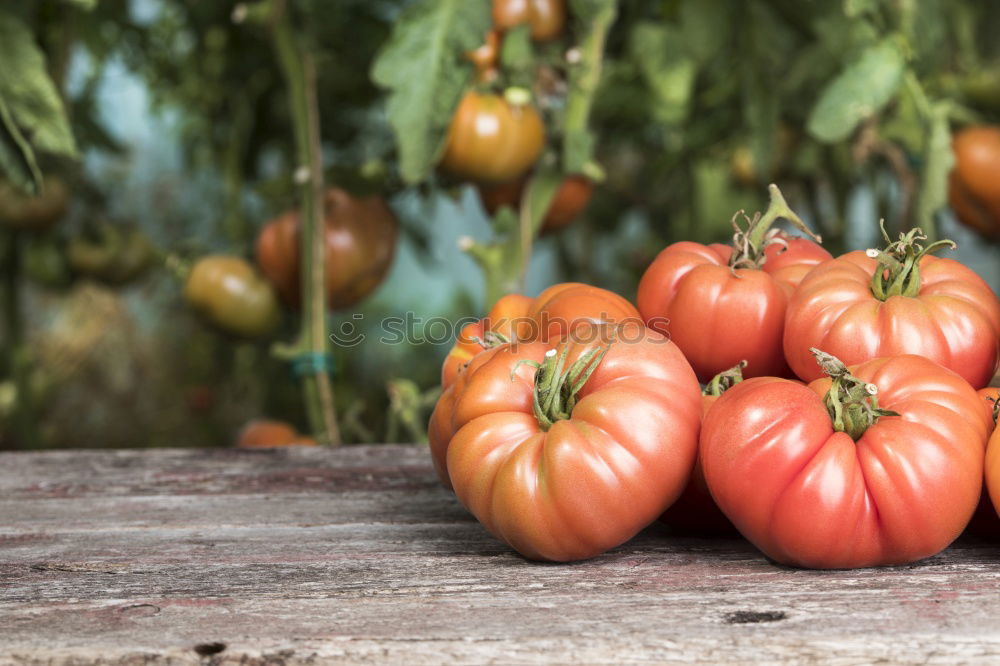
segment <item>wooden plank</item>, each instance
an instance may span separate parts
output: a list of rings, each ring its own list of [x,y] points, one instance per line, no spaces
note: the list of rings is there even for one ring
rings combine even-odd
[[[0,454],[0,664],[185,663],[239,664],[508,662],[529,663],[797,662],[819,660],[834,664],[1000,662],[1000,550],[996,545],[965,540],[942,554],[908,567],[829,572],[799,570],[773,565],[744,541],[680,538],[655,525],[628,544],[591,561],[568,565],[530,563],[489,537],[436,482],[424,449],[394,446],[280,451],[107,451]]]

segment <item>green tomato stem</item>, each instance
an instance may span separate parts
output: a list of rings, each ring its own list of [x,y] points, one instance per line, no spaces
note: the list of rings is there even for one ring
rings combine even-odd
[[[729,264],[732,269],[741,268],[759,269],[766,260],[765,248],[774,243],[785,243],[782,239],[777,238],[777,230],[772,230],[772,225],[780,219],[785,219],[817,243],[821,242],[821,237],[813,232],[806,224],[788,205],[778,187],[772,183],[768,189],[770,195],[769,206],[763,214],[758,213],[752,218],[747,218],[741,210],[734,215],[732,222],[735,231],[733,244],[734,248]],[[747,222],[746,229],[741,228],[738,220],[741,215]]]
[[[880,408],[877,399],[878,388],[873,384],[867,383],[851,374],[845,364],[834,356],[814,348],[809,348],[824,372],[832,378],[831,387],[825,395],[823,401],[830,415],[835,430],[848,434],[856,443],[864,433],[883,416],[900,416],[897,412]]]
[[[561,352],[549,349],[544,360],[540,364],[529,363],[537,367],[534,383],[533,402],[533,412],[542,430],[547,431],[557,421],[569,419],[578,399],[578,395],[612,346],[613,341],[603,347],[592,349],[582,355],[565,370],[569,352],[569,345],[563,345]]]
[[[741,360],[737,365],[714,376],[703,389],[702,394],[708,396],[721,396],[726,390],[743,381],[744,378],[742,373],[743,369],[747,367],[748,363],[746,360]]]
[[[270,25],[274,48],[286,80],[298,163],[305,168],[306,177],[300,182],[301,214],[301,272],[303,303],[299,348],[306,353],[325,354],[329,352],[326,330],[325,267],[325,244],[323,218],[323,177],[315,66],[311,54],[299,46],[300,41],[293,30],[282,0],[273,0],[271,8]],[[311,430],[318,441],[332,445],[340,445],[341,437],[335,409],[333,390],[328,371],[318,369],[302,376],[304,398]]]
[[[868,249],[865,254],[877,261],[877,266],[872,276],[870,284],[871,292],[877,299],[884,301],[893,296],[916,297],[920,292],[920,261],[926,256],[945,247],[956,248],[955,242],[946,239],[936,241],[924,247],[920,242],[927,240],[927,236],[918,228],[912,229],[905,234],[901,233],[898,241],[891,241],[882,219],[879,226],[887,246],[883,249]]]

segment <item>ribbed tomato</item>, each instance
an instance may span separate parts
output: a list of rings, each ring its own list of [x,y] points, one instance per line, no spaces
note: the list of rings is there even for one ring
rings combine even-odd
[[[985,474],[986,490],[996,513],[1000,515],[1000,427],[997,427],[997,421],[1000,414],[1000,407],[997,402],[1000,398],[1000,389],[993,387],[980,390],[980,395],[989,399],[990,413],[994,427],[988,445],[985,464]],[[991,524],[995,529],[997,524],[994,520]],[[999,535],[995,532],[991,535],[995,537]]]
[[[818,266],[804,279],[789,303],[785,325],[784,352],[794,373],[807,382],[822,376],[809,350],[816,346],[853,365],[873,358],[905,354],[923,355],[962,375],[975,389],[986,385],[996,370],[1000,337],[1000,305],[990,287],[970,269],[953,260],[928,255],[938,244],[925,248],[918,243],[925,238],[914,229],[882,251],[854,251]]]
[[[579,283],[559,283],[546,289],[535,299],[516,294],[508,294],[497,301],[486,318],[467,325],[463,328],[442,367],[442,387],[447,388],[467,362],[484,349],[482,342],[489,342],[487,338],[494,337],[493,342],[546,340],[559,338],[580,322],[602,322],[616,324],[631,322],[641,323],[638,313],[627,300],[608,290]]]
[[[724,393],[705,419],[700,442],[701,461],[712,496],[739,531],[767,555],[782,563],[815,568],[845,568],[908,563],[937,553],[958,536],[969,520],[981,495],[984,453],[990,425],[980,398],[964,379],[924,357],[908,355],[873,360],[848,369],[831,356],[823,360],[830,377],[806,385],[771,377],[746,380]]]
[[[545,145],[545,128],[540,114],[531,103],[514,104],[500,95],[470,91],[461,100],[452,119],[440,165],[446,171],[458,177],[480,182],[498,183],[514,180],[524,175],[538,160]]]
[[[496,347],[477,355],[440,398],[431,419],[429,433],[434,464],[443,482],[452,487],[459,499],[490,532],[529,558],[562,561],[590,558],[626,541],[657,517],[680,494],[690,474],[695,457],[701,409],[698,385],[690,366],[673,343],[636,323],[622,327],[596,326],[586,336],[591,342],[521,343]]]
[[[744,360],[748,361],[747,376],[790,376],[782,348],[786,306],[792,291],[811,268],[832,257],[827,251],[808,239],[791,237],[768,229],[780,217],[792,220],[802,229],[808,231],[804,224],[787,206],[776,187],[771,186],[771,205],[763,217],[755,217],[747,229],[736,232],[735,247],[717,244],[707,246],[686,241],[675,243],[664,249],[645,272],[639,284],[637,303],[643,318],[650,327],[669,336],[687,356],[702,382]]]
[[[350,307],[364,299],[382,283],[393,261],[398,233],[398,223],[392,211],[381,197],[357,198],[338,188],[328,188],[324,197],[325,284],[328,304],[333,309]],[[275,286],[285,303],[296,308],[300,303],[300,223],[298,210],[290,210],[268,223],[260,232],[256,245],[256,260],[262,271]]]
[[[581,283],[567,282],[548,287],[533,301],[527,313],[527,318],[521,322],[517,332],[518,339],[547,341],[563,337],[580,322],[602,322],[620,325],[627,323],[643,323],[639,313],[629,301],[617,294],[605,289]]]

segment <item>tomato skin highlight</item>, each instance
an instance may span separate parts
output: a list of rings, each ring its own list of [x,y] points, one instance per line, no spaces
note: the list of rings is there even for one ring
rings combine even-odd
[[[901,416],[882,416],[854,442],[849,435],[835,430],[822,398],[831,385],[828,377],[806,386],[776,377],[746,380],[725,392],[705,419],[700,442],[704,473],[714,499],[740,532],[768,556],[782,563],[809,568],[846,568],[909,563],[940,552],[964,530],[980,498],[984,450],[990,426],[979,397],[963,378],[923,357],[908,355],[870,361],[850,369],[855,376],[878,387],[878,407],[898,412]]]
[[[545,129],[540,113],[532,104],[514,105],[499,95],[469,91],[461,100],[452,119],[440,164],[441,168],[454,176],[479,182],[500,183],[512,181],[524,175],[538,161],[545,144]]]
[[[807,275],[794,293],[787,309],[784,338],[785,357],[795,374],[806,382],[818,379],[822,373],[808,348],[816,347],[835,355],[850,366],[873,358],[915,353],[927,357],[960,374],[976,389],[985,386],[993,376],[1000,352],[1000,306],[990,287],[971,270],[954,260],[929,256],[919,259],[920,289],[917,297],[893,296],[882,302],[872,294],[870,282],[878,263],[861,251],[854,251],[818,266]]]
[[[612,346],[584,386],[569,418],[557,421],[544,432],[532,411],[535,369],[519,360],[542,361],[547,351],[569,345],[569,364],[588,350],[602,346],[602,342],[521,343],[496,347],[477,355],[441,397],[432,416],[429,431],[433,461],[442,480],[489,531],[530,559],[569,561],[593,557],[627,540],[657,517],[680,494],[690,474],[695,458],[701,408],[699,388],[693,371],[674,344],[634,323]]]
[[[669,336],[687,356],[701,381],[705,382],[718,373],[745,359],[748,363],[744,376],[791,376],[782,347],[787,300],[796,286],[813,267],[831,257],[828,252],[808,239],[785,237],[787,248],[772,244],[765,251],[766,260],[760,269],[737,268],[734,272],[728,265],[733,248],[719,244],[707,245],[684,241],[667,246],[654,260],[640,281],[637,300],[638,309],[648,326]]]

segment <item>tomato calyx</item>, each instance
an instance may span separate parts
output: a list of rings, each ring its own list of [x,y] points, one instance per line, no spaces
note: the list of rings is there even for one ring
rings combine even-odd
[[[724,392],[744,380],[742,371],[749,363],[745,360],[741,360],[737,365],[714,376],[705,386],[702,391],[702,395],[720,397]]]
[[[896,294],[908,297],[919,296],[920,286],[919,262],[925,256],[945,247],[953,249],[957,247],[953,241],[945,239],[934,242],[925,247],[920,243],[928,238],[919,227],[901,234],[897,241],[892,242],[885,228],[884,220],[880,220],[880,227],[887,246],[883,249],[868,249],[865,254],[879,263],[871,279],[871,291],[876,298],[883,301]]]
[[[736,212],[731,221],[734,229],[733,244],[734,249],[728,264],[735,275],[736,268],[760,269],[766,261],[765,249],[773,244],[788,245],[786,240],[779,229],[771,229],[772,225],[779,219],[785,219],[817,243],[821,243],[821,237],[813,232],[797,214],[791,210],[777,186],[773,183],[768,188],[770,196],[769,206],[763,214],[758,212],[751,218],[742,210]],[[741,226],[740,217],[745,221],[746,229]]]
[[[831,417],[835,429],[850,435],[855,442],[882,416],[899,416],[898,412],[879,408],[877,396],[878,389],[875,384],[865,382],[851,374],[845,364],[834,356],[815,348],[810,348],[821,368],[832,380],[832,385],[825,395],[823,401]]]
[[[569,352],[569,345],[565,345],[560,353],[553,349],[546,352],[544,360],[540,363],[523,359],[517,363],[512,371],[512,378],[520,364],[527,364],[536,367],[533,397],[533,412],[542,430],[547,432],[556,421],[569,419],[576,404],[578,394],[611,348],[610,344],[588,351],[566,369],[566,364]]]

